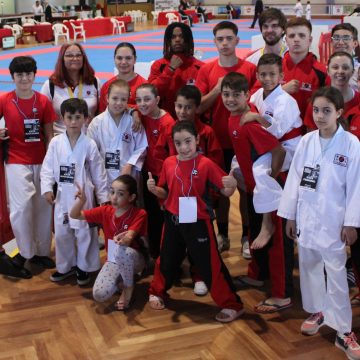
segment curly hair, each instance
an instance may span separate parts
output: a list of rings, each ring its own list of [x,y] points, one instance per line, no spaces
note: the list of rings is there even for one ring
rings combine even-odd
[[[164,41],[163,52],[164,58],[169,59],[172,57],[173,53],[171,46],[171,42],[173,34],[174,28],[180,28],[184,39],[184,56],[193,56],[194,52],[194,44],[193,35],[190,27],[183,23],[175,22],[168,25],[165,31],[164,36]]]

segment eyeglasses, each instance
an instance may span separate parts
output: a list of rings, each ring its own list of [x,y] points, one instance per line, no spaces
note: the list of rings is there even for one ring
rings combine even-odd
[[[84,56],[80,53],[72,54],[68,53],[70,54],[65,54],[64,57],[68,59],[72,59],[81,58]]]
[[[350,35],[345,35],[341,36],[337,35],[334,35],[332,38],[332,39],[334,42],[338,42],[342,40],[344,42],[348,42],[352,40],[354,38]]]

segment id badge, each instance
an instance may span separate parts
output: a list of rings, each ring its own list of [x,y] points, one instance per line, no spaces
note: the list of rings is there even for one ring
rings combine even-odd
[[[120,169],[120,150],[115,150],[117,151],[106,151],[105,156],[105,169],[110,170],[115,170],[119,171]]]
[[[113,239],[108,239],[107,258],[107,259],[109,262],[116,263],[116,255],[118,248],[119,245],[116,244]]]
[[[59,178],[59,182],[63,184],[74,184],[75,176],[75,163],[73,163],[69,165],[62,164],[60,165]]]
[[[40,140],[40,120],[38,119],[24,119],[24,138],[25,142],[39,142]]]
[[[310,191],[315,191],[319,177],[320,170],[320,166],[318,165],[317,164],[315,168],[305,166],[303,172],[300,184],[300,187]]]
[[[196,197],[179,197],[179,223],[193,223],[197,222],[197,201]]]

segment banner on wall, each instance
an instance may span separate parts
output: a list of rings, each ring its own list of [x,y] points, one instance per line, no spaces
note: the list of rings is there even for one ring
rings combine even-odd
[[[177,9],[179,5],[179,0],[155,0],[155,4],[154,2],[155,7],[155,11],[163,11],[168,10]]]
[[[331,8],[331,14],[334,15],[343,15],[344,13],[344,6],[342,5],[332,5]]]

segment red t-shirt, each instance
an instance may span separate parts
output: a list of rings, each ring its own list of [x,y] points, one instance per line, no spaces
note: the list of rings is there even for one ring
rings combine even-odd
[[[307,107],[314,91],[323,86],[330,84],[330,78],[327,76],[326,67],[317,61],[315,55],[310,52],[308,54],[302,61],[297,64],[294,63],[288,51],[284,56],[283,61],[284,83],[286,83],[294,79],[299,80],[300,84],[299,90],[297,93],[291,94],[297,102],[301,113],[301,118],[304,119]]]
[[[255,186],[255,182],[252,170],[252,166],[258,157],[270,151],[279,146],[279,141],[271,134],[267,131],[256,121],[247,123],[240,127],[240,122],[241,116],[229,116],[229,131],[235,154],[246,183],[247,191],[252,193]]]
[[[360,103],[360,94],[356,90],[354,96],[354,97],[349,101],[345,103],[344,110],[342,117],[346,119],[347,119],[349,115],[353,112],[353,109],[358,107]],[[304,120],[304,124],[307,128],[312,129],[317,129],[317,127],[313,119],[313,107],[311,103],[310,102],[307,108]]]
[[[177,91],[182,87],[186,85],[196,85],[195,81],[199,70],[204,63],[193,57],[188,57],[181,54],[177,54],[183,61],[182,65],[174,71],[171,71],[169,67],[170,60],[164,58],[157,60],[152,64],[148,82],[156,86],[159,92],[161,108],[167,111],[175,118],[176,116],[174,104]]]
[[[130,95],[129,99],[128,104],[129,105],[135,106],[136,104],[135,100],[137,87],[144,83],[148,83],[146,82],[148,81],[141,76],[137,74],[132,80],[128,82],[130,89]],[[116,80],[118,80],[118,76],[114,76],[114,77],[108,80],[101,88],[100,95],[99,112],[103,112],[106,110],[107,104],[107,98],[108,90],[111,84],[112,83]]]
[[[347,119],[349,123],[349,131],[354,135],[360,140],[360,107],[359,103],[356,107],[352,107],[347,114]]]
[[[148,147],[144,167],[145,171],[150,171],[154,175],[159,176],[161,170],[162,162],[155,160],[155,149],[159,139],[161,136],[161,139],[166,139],[166,142],[172,142],[171,133],[172,128],[175,123],[175,121],[169,113],[165,113],[162,117],[158,119],[154,119],[148,116],[142,116],[141,118],[147,137],[148,143]],[[165,144],[162,144],[162,149],[165,150]]]
[[[105,245],[107,250],[109,239],[113,239],[114,235],[131,230],[135,231],[140,236],[145,236],[147,233],[147,215],[145,210],[134,207],[132,207],[122,215],[119,217],[115,217],[115,213],[116,209],[110,205],[106,205],[83,211],[84,216],[87,222],[91,223],[102,224],[105,238]],[[136,240],[132,242],[130,246],[135,249],[139,249],[139,244]]]
[[[7,164],[17,164],[32,165],[41,164],[45,156],[46,150],[44,139],[44,124],[53,123],[57,118],[52,105],[48,98],[40,93],[35,91],[33,97],[29,99],[18,99],[14,90],[0,97],[0,116],[4,116],[5,122],[5,127],[8,129],[9,141]],[[25,132],[24,119],[38,119],[40,123],[40,141],[35,141],[25,142]]]
[[[224,67],[220,66],[217,59],[202,66],[198,74],[196,81],[196,85],[200,90],[203,95],[207,94],[217,85],[219,78],[223,77],[230,72],[237,72],[242,74],[247,78],[250,89],[256,81],[256,66],[253,64],[244,60],[238,59],[238,63],[231,67]],[[230,138],[228,132],[228,120],[230,113],[223,104],[221,95],[219,95],[210,110],[210,122],[223,149],[229,149],[232,147]]]
[[[222,177],[227,175],[222,169],[209,159],[199,153],[194,159],[183,161],[179,161],[176,156],[168,157],[164,162],[157,186],[165,188],[168,192],[168,196],[164,203],[166,210],[175,215],[179,215],[179,197],[183,197],[181,180],[182,182],[185,196],[194,196],[197,198],[197,215],[198,219],[210,219],[209,210],[212,206],[207,202],[210,198],[210,188],[219,190],[223,188]],[[192,184],[190,192],[191,175],[192,173]],[[177,168],[177,163],[179,164]]]

